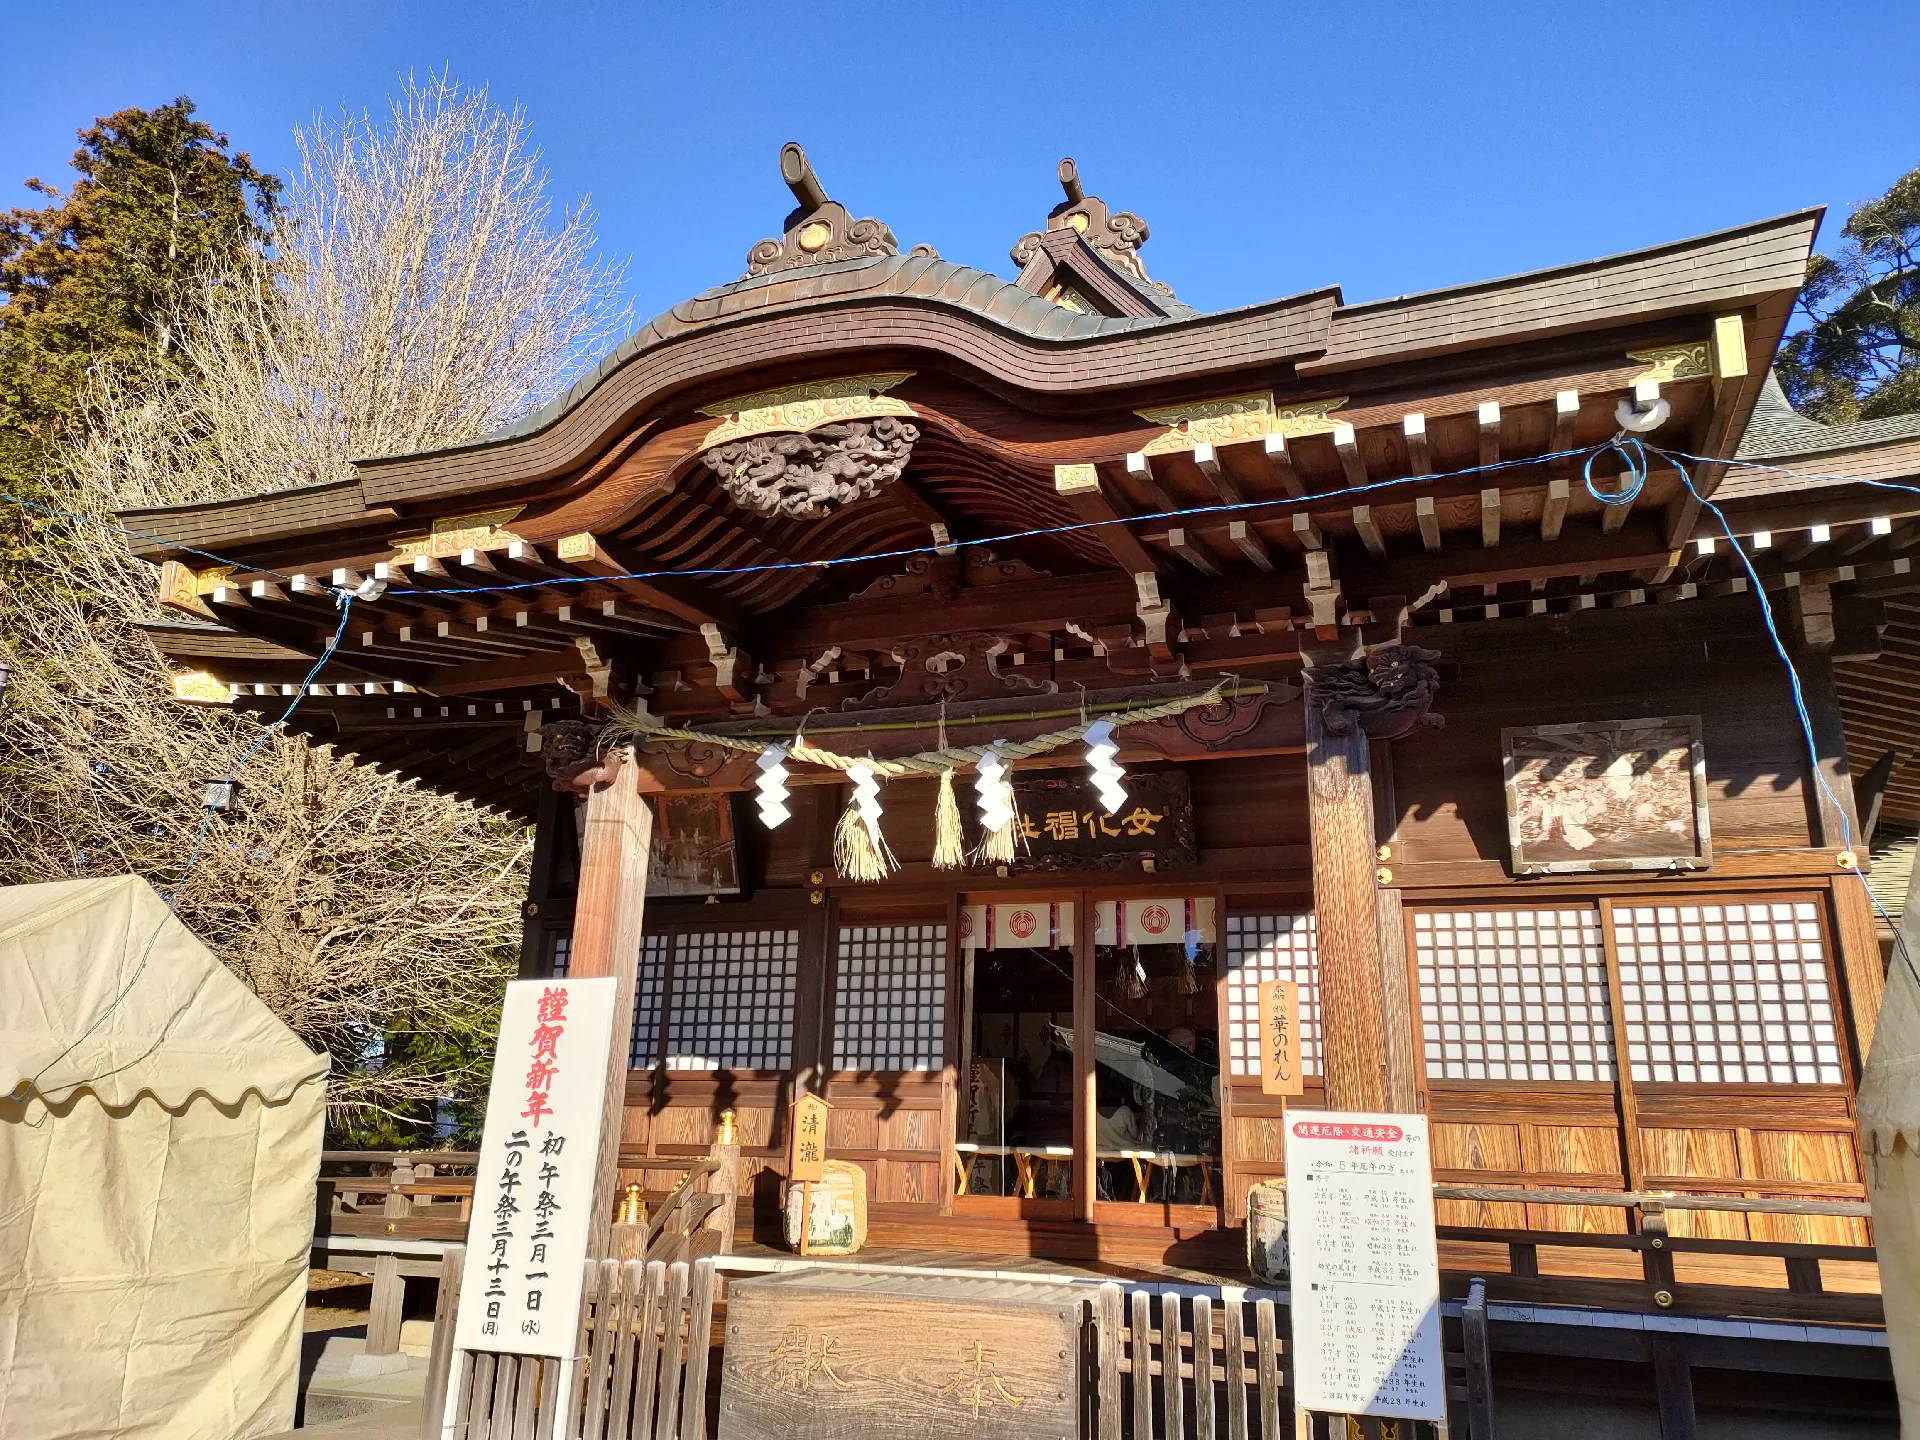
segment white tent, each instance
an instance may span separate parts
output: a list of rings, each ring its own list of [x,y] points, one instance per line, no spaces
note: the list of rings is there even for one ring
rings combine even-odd
[[[1910,889],[1887,976],[1886,991],[1856,1107],[1868,1164],[1874,1232],[1892,1362],[1905,1436],[1920,1436],[1920,972],[1920,905],[1913,901],[1920,891]]]
[[[45,1440],[105,1436],[168,1440],[239,1440],[292,1427],[324,1105],[325,1057],[312,1054],[135,876],[0,888],[0,1435]]]

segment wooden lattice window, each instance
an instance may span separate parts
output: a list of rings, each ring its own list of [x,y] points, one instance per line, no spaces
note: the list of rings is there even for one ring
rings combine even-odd
[[[630,1044],[629,1069],[647,1069],[658,1063],[660,1022],[669,939],[662,935],[643,936],[636,979],[634,1021]]]
[[[1229,914],[1226,921],[1227,1058],[1231,1077],[1256,1077],[1260,1074],[1258,986],[1265,981],[1288,981],[1300,986],[1300,1053],[1303,1073],[1322,1074],[1322,1046],[1315,922],[1312,913],[1270,913],[1266,914]]]
[[[636,980],[634,1023],[630,1040],[629,1068],[648,1069],[658,1061],[658,1040],[665,958],[669,942],[666,936],[647,936],[643,938]],[[551,969],[554,978],[565,978],[570,972],[572,939],[569,935],[555,938]]]
[[[939,1069],[944,1063],[948,939],[945,924],[844,926],[839,932],[835,1003],[834,1064],[838,1070],[883,1071],[923,1071]]]
[[[1638,1082],[1841,1084],[1843,1074],[1824,943],[1816,905],[1808,901],[1616,907],[1612,910],[1630,1074]]]
[[[799,930],[744,929],[683,933],[673,936],[672,964],[664,1001],[667,1012],[667,1068],[671,1070],[785,1070],[790,1064],[794,994],[798,970]]]
[[[1615,1069],[1604,950],[1598,912],[1590,907],[1554,909],[1502,909],[1419,912],[1413,926],[1426,1072],[1430,1079],[1512,1081],[1613,1081]]]

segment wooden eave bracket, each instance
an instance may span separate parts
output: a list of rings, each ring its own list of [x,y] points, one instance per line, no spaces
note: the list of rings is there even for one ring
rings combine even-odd
[[[1330,641],[1337,638],[1343,599],[1339,583],[1333,575],[1330,555],[1325,549],[1305,551],[1308,577],[1303,591],[1309,612],[1309,623],[1319,640]]]
[[[701,626],[701,634],[707,646],[709,658],[715,669],[716,688],[732,707],[754,708],[758,698],[753,686],[755,664],[745,653],[732,643],[724,630],[718,624],[706,623]]]
[[[1175,657],[1174,638],[1179,632],[1179,622],[1171,601],[1160,596],[1157,572],[1136,572],[1134,578],[1138,598],[1136,612],[1141,623],[1143,641],[1156,664],[1169,662]]]
[[[712,622],[737,633],[745,629],[745,615],[731,602],[693,581],[658,574],[645,580],[618,578],[659,568],[645,564],[619,544],[585,531],[554,540],[555,558],[583,573],[608,577],[608,582],[652,607],[681,619],[690,630]]]
[[[1055,465],[1055,490],[1080,518],[1096,527],[1095,532],[1118,566],[1130,574],[1157,572],[1159,567],[1152,554],[1125,524],[1106,493],[1096,466],[1091,463]]]
[[[1732,453],[1750,417],[1764,377],[1751,374],[1744,313],[1715,316],[1708,341],[1708,361],[1714,401],[1709,421],[1694,447],[1702,454]],[[1666,508],[1668,543],[1678,548],[1688,540],[1703,511],[1698,499],[1683,490]],[[1692,472],[1695,484],[1702,497],[1711,497],[1726,468],[1722,462],[1712,462]]]

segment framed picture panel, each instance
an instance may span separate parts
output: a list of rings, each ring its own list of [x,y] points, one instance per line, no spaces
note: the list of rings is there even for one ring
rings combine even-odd
[[[1502,738],[1511,860],[1514,874],[1648,870],[1704,870],[1712,864],[1701,721],[1696,715],[1504,728]]]

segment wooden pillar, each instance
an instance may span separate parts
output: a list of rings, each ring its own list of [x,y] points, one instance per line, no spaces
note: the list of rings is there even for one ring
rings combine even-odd
[[[1484,1277],[1471,1278],[1468,1297],[1462,1309],[1461,1322],[1465,1370],[1469,1440],[1495,1440],[1495,1431],[1488,1326]]]
[[[1097,1189],[1098,1164],[1095,1152],[1098,1132],[1095,1081],[1095,994],[1094,913],[1088,892],[1082,890],[1077,897],[1075,921],[1073,1007],[1073,1074],[1072,1142],[1074,1151],[1072,1163],[1073,1213],[1079,1219],[1092,1220]]]
[[[400,1272],[398,1257],[389,1253],[375,1257],[364,1353],[370,1356],[392,1355],[399,1352],[406,1282]]]
[[[555,901],[552,894],[558,857],[563,848],[570,849],[572,834],[562,836],[560,827],[573,828],[575,803],[573,795],[548,789],[541,794],[536,821],[534,848],[531,857],[526,900],[523,904],[523,928],[519,969],[520,978],[541,978],[551,974]]]
[[[1796,648],[1792,659],[1800,678],[1818,760],[1818,778],[1809,775],[1809,812],[1814,845],[1832,849],[1853,848],[1864,867],[1868,845],[1858,823],[1840,705],[1829,652],[1804,646]]]
[[[1657,1405],[1662,1440],[1697,1440],[1698,1431],[1689,1361],[1681,1337],[1656,1332],[1651,1338]]]
[[[1368,740],[1352,714],[1330,716],[1317,699],[1312,670],[1321,666],[1345,666],[1355,654],[1355,646],[1325,647],[1309,669],[1305,704],[1308,795],[1327,1105],[1334,1111],[1382,1111],[1388,1107],[1388,1091],[1373,809]]]
[[[1818,776],[1808,775],[1810,824],[1814,844],[1835,850],[1849,849],[1854,858],[1852,871],[1837,874],[1832,885],[1836,979],[1844,988],[1856,1080],[1869,1056],[1886,982],[1872,902],[1861,875],[1869,866],[1869,839],[1859,822],[1841,712],[1829,649],[1818,643],[1822,632],[1802,613],[1795,613],[1802,640],[1793,655],[1811,725]]]
[[[1844,992],[1853,1078],[1857,1084],[1870,1055],[1887,983],[1875,909],[1863,877],[1853,872],[1836,875],[1832,890],[1837,977]]]
[[[617,981],[613,1038],[609,1058],[605,1107],[596,1168],[589,1257],[606,1256],[616,1206],[618,1163],[628,1071],[628,1044],[633,1023],[636,973],[641,941],[653,814],[639,788],[640,769],[627,751],[609,757],[610,776],[596,781],[589,792],[576,903],[570,978],[614,977]]]
[[[709,1150],[709,1158],[717,1163],[718,1169],[708,1178],[706,1193],[722,1197],[723,1203],[704,1218],[703,1229],[717,1233],[716,1250],[712,1253],[731,1254],[735,1242],[738,1202],[742,1178],[741,1148],[734,1122],[734,1112],[730,1110],[722,1113],[714,1141]]]
[[[1413,1042],[1414,1027],[1420,1022],[1410,983],[1404,913],[1400,889],[1388,884],[1378,884],[1375,889],[1380,962],[1383,1031],[1388,1111],[1412,1114],[1420,1109],[1420,1081]],[[1391,875],[1397,863],[1392,844],[1397,824],[1390,742],[1374,741],[1368,747],[1374,815],[1375,856],[1378,866]]]

